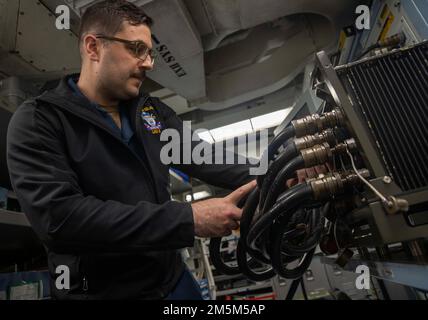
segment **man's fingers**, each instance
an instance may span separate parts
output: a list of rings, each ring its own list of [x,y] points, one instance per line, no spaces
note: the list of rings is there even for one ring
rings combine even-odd
[[[239,223],[236,221],[234,220],[229,223],[229,228],[232,230],[237,230],[239,227]]]
[[[237,221],[241,220],[243,210],[236,207],[234,209],[232,206],[229,216],[230,220]]]
[[[257,183],[256,180],[254,180],[249,183],[239,188],[231,193],[227,196],[225,198],[229,201],[236,205],[239,201],[243,198],[256,187]]]

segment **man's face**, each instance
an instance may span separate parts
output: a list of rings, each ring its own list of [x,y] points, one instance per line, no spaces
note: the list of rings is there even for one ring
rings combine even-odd
[[[114,98],[121,100],[126,100],[137,97],[142,83],[145,77],[145,72],[152,69],[151,59],[148,57],[143,61],[137,58],[129,48],[123,43],[115,41],[107,41],[107,46],[103,46],[100,53],[100,60],[98,72],[98,77],[99,83],[106,92]],[[150,49],[152,48],[151,33],[149,27],[145,25],[133,26],[126,22],[123,26],[121,31],[112,36],[114,37],[132,41],[143,41]]]

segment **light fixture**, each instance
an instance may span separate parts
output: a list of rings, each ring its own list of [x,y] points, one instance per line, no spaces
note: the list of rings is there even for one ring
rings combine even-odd
[[[256,117],[250,119],[253,127],[255,131],[259,131],[260,130],[278,126],[278,125],[282,123],[287,116],[291,111],[293,107],[289,107],[291,108],[288,108],[273,112],[263,115]]]
[[[251,133],[254,133],[261,130],[270,128],[275,127],[282,123],[294,107],[290,107],[269,113],[249,119],[238,122],[232,124],[209,130],[201,130],[198,134],[201,139],[209,143],[214,143]]]
[[[211,134],[210,131],[206,130],[204,131],[198,132],[198,134],[199,138],[211,144],[215,142],[214,139]]]
[[[247,134],[253,132],[253,129],[251,123],[249,119],[242,121],[225,126],[218,128],[210,130],[210,132],[215,141],[216,142],[217,142]]]

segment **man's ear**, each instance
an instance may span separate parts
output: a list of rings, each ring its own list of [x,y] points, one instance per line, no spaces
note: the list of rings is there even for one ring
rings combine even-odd
[[[89,60],[94,61],[99,61],[100,57],[100,47],[101,49],[100,41],[93,35],[89,34],[84,36],[82,46],[82,51],[83,53]]]

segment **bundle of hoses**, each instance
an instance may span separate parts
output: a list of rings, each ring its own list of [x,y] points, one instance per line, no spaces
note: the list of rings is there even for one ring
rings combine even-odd
[[[231,266],[224,262],[220,254],[221,238],[210,239],[210,256],[213,264],[218,272],[231,275],[241,273],[253,281],[264,281],[276,275],[290,279],[299,279],[309,266],[316,248],[323,234],[326,214],[329,209],[329,203],[331,199],[359,181],[355,174],[335,172],[319,178],[287,187],[287,181],[296,177],[297,170],[325,164],[332,160],[333,154],[345,152],[354,146],[352,139],[342,143],[337,142],[332,128],[343,125],[343,119],[340,111],[336,109],[331,112],[320,115],[313,115],[293,122],[275,137],[262,157],[268,157],[269,166],[266,174],[257,178],[257,186],[247,198],[240,223],[240,236],[237,247],[237,266]]]

